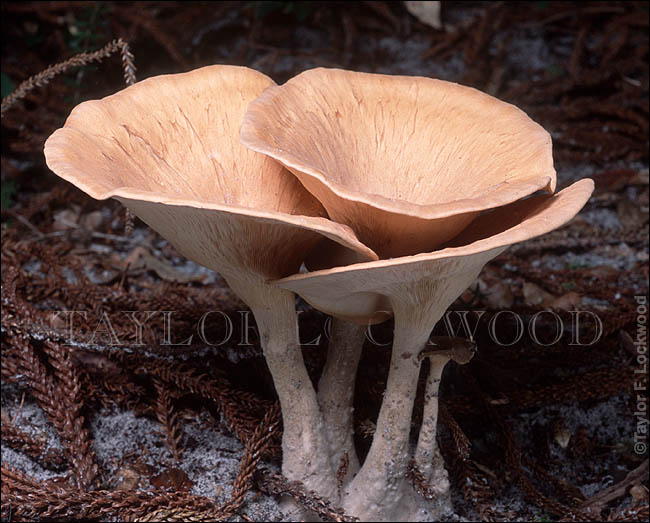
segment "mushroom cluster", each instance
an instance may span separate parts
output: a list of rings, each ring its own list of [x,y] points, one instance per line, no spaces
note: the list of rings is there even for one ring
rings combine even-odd
[[[446,472],[436,446],[437,394],[443,368],[448,361],[468,362],[473,352],[462,342],[431,349],[430,332],[450,304],[473,282],[485,264],[509,246],[562,226],[582,208],[593,190],[592,180],[582,180],[556,194],[550,135],[518,108],[466,86],[427,78],[378,75],[331,69],[308,70],[279,87],[265,75],[244,67],[216,65],[181,74],[152,77],[104,99],[81,103],[44,145],[49,169],[99,200],[114,197],[164,237],[184,256],[219,272],[254,313],[264,354],[281,404],[283,423],[283,472],[360,519],[371,521],[425,521],[442,517],[450,508]],[[366,326],[394,317],[395,323],[390,371],[371,449],[361,464],[353,440],[353,392]],[[326,363],[316,388],[309,379],[300,349],[294,294],[335,318]],[[424,418],[416,445],[408,441],[421,360],[429,359]],[[418,495],[406,476],[412,460],[429,486],[429,496]],[[338,484],[337,470],[346,455],[350,463],[342,486]]]

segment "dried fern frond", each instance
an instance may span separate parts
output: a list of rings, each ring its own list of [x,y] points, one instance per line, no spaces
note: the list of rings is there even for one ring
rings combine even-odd
[[[124,71],[124,78],[128,86],[136,83],[134,57],[130,51],[129,46],[125,41],[120,38],[109,43],[101,49],[97,51],[80,53],[65,61],[49,67],[43,71],[30,77],[24,81],[10,94],[3,99],[1,105],[0,114],[2,114],[36,87],[42,87],[48,84],[54,77],[67,71],[74,67],[84,66],[91,63],[101,61],[106,58],[119,51],[121,55]]]

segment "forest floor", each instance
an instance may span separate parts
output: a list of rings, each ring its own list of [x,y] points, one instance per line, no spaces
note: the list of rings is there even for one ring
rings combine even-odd
[[[329,520],[342,517],[312,494],[278,477],[281,429],[272,382],[257,342],[252,316],[217,274],[180,257],[168,243],[137,220],[133,228],[117,201],[96,201],[52,174],[44,164],[43,143],[79,102],[108,95],[124,87],[121,54],[66,71],[28,92],[19,85],[31,76],[78,53],[95,51],[118,37],[129,43],[138,79],[219,63],[251,66],[281,83],[305,69],[321,66],[382,73],[428,76],[470,85],[519,106],[552,133],[559,190],[579,178],[594,178],[597,190],[582,212],[564,228],[513,247],[487,265],[476,283],[450,308],[449,323],[462,336],[463,310],[479,349],[471,364],[446,370],[440,395],[447,414],[442,417],[439,441],[451,478],[455,520],[547,521],[556,520],[648,521],[647,378],[648,216],[648,8],[645,2],[442,2],[440,29],[416,19],[401,2],[2,2],[2,98],[17,92],[24,96],[2,112],[2,521],[64,520],[137,521],[283,520],[274,492],[284,492]],[[355,399],[356,444],[361,455],[367,451],[387,372],[392,326],[389,322],[374,329],[362,356]],[[301,302],[300,324],[306,362],[313,378],[319,375],[326,350],[326,317]],[[508,346],[496,342],[518,338],[516,317],[527,327],[519,340]],[[206,319],[203,339],[196,326],[206,311],[217,312]],[[158,311],[139,333],[134,319],[145,322],[147,311]],[[441,321],[433,334],[446,335],[448,325]]]

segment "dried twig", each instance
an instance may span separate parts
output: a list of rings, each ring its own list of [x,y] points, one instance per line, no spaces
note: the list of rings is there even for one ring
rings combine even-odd
[[[157,394],[157,399],[155,405],[155,410],[158,421],[162,424],[163,428],[162,432],[165,439],[165,444],[175,462],[180,462],[182,450],[180,443],[183,433],[179,421],[177,412],[175,412],[168,386],[157,379],[153,379]]]
[[[54,77],[67,71],[74,67],[78,67],[103,60],[118,51],[121,53],[124,70],[124,77],[127,85],[135,84],[135,67],[132,54],[127,43],[120,38],[111,42],[98,51],[81,53],[63,62],[56,64],[33,76],[24,81],[10,94],[3,99],[1,105],[1,112],[2,114],[36,87],[41,87],[47,85]]]
[[[258,487],[265,492],[275,495],[291,495],[299,506],[308,511],[315,512],[319,517],[325,521],[348,522],[360,521],[358,518],[346,515],[342,508],[333,507],[330,502],[324,499],[314,492],[307,490],[299,481],[290,481],[278,474],[274,474],[264,470],[259,473],[256,477]]]
[[[649,463],[647,459],[635,469],[629,472],[623,480],[602,490],[587,500],[581,505],[581,509],[592,514],[595,518],[600,518],[602,510],[606,504],[620,497],[625,495],[629,487],[641,483],[648,478],[648,467]]]
[[[136,373],[149,374],[176,386],[181,390],[199,394],[205,398],[214,401],[225,417],[231,430],[243,442],[248,441],[255,431],[260,419],[256,414],[268,410],[273,404],[267,400],[263,400],[253,394],[233,389],[225,379],[214,376],[210,378],[203,374],[198,374],[192,369],[182,364],[144,358],[124,353],[113,353],[110,358],[116,358],[126,366],[131,366]],[[268,450],[277,454],[279,449],[277,445],[271,445]]]
[[[53,401],[60,405],[60,409],[65,409],[59,432],[68,448],[67,454],[72,460],[73,470],[77,484],[80,488],[87,489],[91,487],[98,473],[92,442],[88,432],[84,426],[84,418],[81,414],[83,404],[80,380],[71,360],[70,353],[60,345],[47,340],[44,344],[44,348],[54,369],[58,383],[53,387],[54,395]]]
[[[213,510],[214,504],[209,499],[184,493],[167,492],[162,490],[142,491],[101,490],[87,493],[60,482],[40,482],[19,471],[2,465],[2,513],[4,518],[9,514],[29,520],[60,520],[65,521],[112,520],[121,519],[131,520],[161,509],[174,510],[182,509],[203,512]]]
[[[447,426],[451,432],[455,445],[458,456],[463,460],[469,458],[471,451],[471,443],[448,409],[443,403],[439,405],[440,422]]]
[[[2,415],[1,429],[2,433],[2,444],[23,452],[34,459],[40,464],[46,468],[58,471],[62,469],[65,463],[63,455],[56,449],[47,449],[44,442],[35,439],[29,434],[16,427],[3,410]]]
[[[278,430],[281,418],[280,413],[279,403],[276,403],[263,419],[254,433],[246,444],[245,450],[240,463],[239,471],[234,483],[231,498],[226,504],[217,511],[217,517],[224,520],[230,518],[240,510],[243,505],[246,493],[250,490],[253,485],[253,477],[257,466],[264,452],[271,442]]]

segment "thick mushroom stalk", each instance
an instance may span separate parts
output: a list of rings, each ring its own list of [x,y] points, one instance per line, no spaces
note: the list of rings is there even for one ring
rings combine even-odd
[[[359,462],[354,443],[353,412],[353,402],[357,370],[367,329],[366,325],[361,325],[333,317],[331,335],[326,362],[318,384],[318,400],[327,433],[333,465],[340,467],[347,463],[347,470],[345,470],[344,483],[359,470]]]
[[[418,355],[427,348],[430,332],[447,308],[475,279],[484,265],[512,244],[543,234],[564,224],[582,208],[593,190],[593,181],[583,180],[552,196],[535,196],[485,213],[444,249],[430,253],[332,268],[293,276],[278,280],[275,284],[298,293],[313,305],[325,312],[361,322],[374,320],[381,311],[392,310],[396,319],[389,375],[373,441],[369,453],[355,478],[344,488],[343,505],[347,512],[367,521],[426,521],[443,517],[450,508],[446,491],[448,484],[432,486],[441,493],[437,499],[428,500],[417,494],[405,478],[410,458],[409,435],[420,364]],[[425,429],[417,452],[424,462],[435,440],[430,427]],[[434,468],[430,477],[437,477]],[[443,483],[447,480],[439,474]]]
[[[407,471],[411,458],[409,439],[420,365],[419,355],[427,346],[432,328],[455,299],[475,280],[484,264],[496,254],[483,253],[457,272],[443,264],[434,276],[417,275],[412,281],[390,283],[383,291],[390,295],[395,319],[394,336],[389,374],[382,404],[376,424],[375,435],[365,462],[357,475],[347,487],[344,506],[349,512],[369,521],[379,517],[384,521],[427,521],[441,516],[451,509],[446,496],[441,496],[429,503],[418,497],[407,478]]]
[[[260,282],[252,284],[229,279],[228,284],[251,308],[257,323],[261,344],[280,402],[284,426],[282,442],[283,455],[282,470],[286,477],[300,480],[314,490],[334,496],[335,492],[331,474],[334,470],[327,439],[323,437],[326,426],[320,412],[315,392],[305,366],[299,340],[294,293],[273,287]]]
[[[452,360],[461,365],[468,363],[475,354],[475,344],[471,341],[463,338],[451,337],[429,338],[439,348],[435,349],[424,349],[418,356],[420,361],[429,359],[429,370],[425,386],[423,415],[422,422],[414,456],[415,464],[427,484],[434,489],[442,482],[444,488],[448,488],[445,469],[436,442],[437,428],[439,409],[438,393],[443,371],[447,363]]]
[[[53,171],[97,199],[115,197],[170,242],[184,256],[221,273],[236,293],[251,307],[259,326],[263,350],[281,403],[283,420],[283,471],[288,478],[299,480],[328,498],[335,499],[337,488],[328,442],[315,391],[305,368],[299,343],[293,293],[266,283],[270,280],[296,273],[310,250],[324,237],[358,253],[364,259],[377,259],[373,252],[359,242],[351,229],[324,218],[325,210],[286,169],[271,159],[243,147],[239,142],[240,125],[249,102],[274,83],[267,76],[244,67],[212,66],[182,74],[153,77],[101,100],[85,102],[74,108],[64,127],[56,131],[45,143],[46,162]]]

